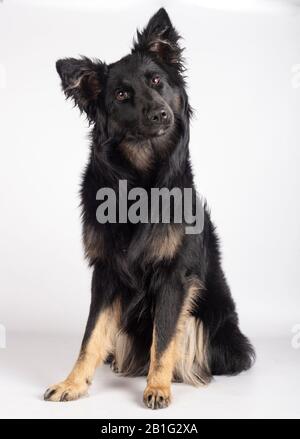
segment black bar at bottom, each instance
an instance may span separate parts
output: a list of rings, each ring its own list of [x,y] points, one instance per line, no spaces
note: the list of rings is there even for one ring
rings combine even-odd
[[[54,435],[58,438],[81,434],[86,438],[91,439],[105,439],[111,437],[132,438],[149,437],[153,436],[160,437],[177,437],[188,438],[199,437],[206,433],[212,434],[215,433],[228,434],[232,437],[242,438],[251,433],[262,433],[266,428],[270,434],[273,427],[277,434],[283,433],[286,437],[289,427],[293,430],[300,420],[253,420],[249,419],[245,420],[205,420],[193,419],[189,420],[171,419],[164,420],[160,419],[154,420],[141,419],[137,420],[120,419],[100,420],[93,419],[89,420],[85,419],[61,419],[29,420],[12,419],[10,420],[0,420],[0,424],[9,434],[30,435],[30,437],[35,437],[43,438],[43,436]]]

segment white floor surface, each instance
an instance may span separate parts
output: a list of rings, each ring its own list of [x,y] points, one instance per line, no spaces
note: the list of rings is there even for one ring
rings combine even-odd
[[[216,377],[209,386],[201,388],[194,388],[188,385],[178,384],[173,385],[173,404],[167,409],[152,411],[142,406],[142,394],[145,384],[145,378],[125,378],[117,376],[106,365],[98,370],[88,397],[76,401],[63,403],[43,402],[42,395],[47,386],[63,378],[68,372],[76,355],[80,342],[80,336],[16,334],[9,335],[6,349],[0,349],[0,418],[7,418],[122,418],[126,419],[147,418],[280,418],[300,417],[300,349],[294,349],[291,345],[291,340],[287,338],[257,338],[253,340],[257,353],[257,360],[253,369],[236,377]]]

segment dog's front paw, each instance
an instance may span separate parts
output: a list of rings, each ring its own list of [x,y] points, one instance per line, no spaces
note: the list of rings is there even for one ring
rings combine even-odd
[[[171,400],[171,395],[170,388],[168,387],[161,387],[147,386],[144,392],[144,396],[143,399],[145,404],[148,408],[155,409],[165,408],[166,407],[170,404]]]
[[[48,401],[61,402],[75,400],[86,394],[89,386],[85,383],[76,383],[66,380],[62,382],[52,386],[48,388],[44,394],[44,400]]]

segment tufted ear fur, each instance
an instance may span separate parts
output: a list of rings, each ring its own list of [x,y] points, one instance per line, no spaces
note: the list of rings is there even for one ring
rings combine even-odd
[[[98,60],[94,62],[86,57],[81,57],[80,59],[70,58],[61,59],[56,62],[56,68],[62,82],[62,88],[67,98],[72,98],[81,111],[86,113],[90,121],[94,120],[96,114],[97,106],[102,91],[105,85],[107,71],[107,67],[105,64]]]
[[[184,70],[182,62],[182,50],[177,41],[181,38],[173,26],[165,9],[161,8],[150,20],[145,29],[141,32],[137,31],[137,40],[134,44],[133,52],[142,52],[147,53],[155,57],[163,64],[167,64],[170,66],[174,67],[180,72]]]

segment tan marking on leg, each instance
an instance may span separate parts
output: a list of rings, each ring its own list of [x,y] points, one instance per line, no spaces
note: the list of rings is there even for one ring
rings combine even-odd
[[[46,392],[44,396],[45,400],[58,401],[67,401],[76,399],[87,393],[88,387],[92,381],[96,367],[100,364],[104,362],[108,354],[113,351],[115,342],[116,335],[119,329],[120,319],[120,304],[118,300],[113,306],[102,311],[99,316],[96,324],[87,342],[80,353],[79,357],[68,377],[62,382],[50,387]]]
[[[170,389],[175,359],[175,341],[172,339],[163,354],[158,358],[156,347],[156,331],[154,327],[150,358],[150,366],[147,379],[147,386],[144,392],[144,402],[147,407],[154,409],[167,407],[171,400],[171,387]]]
[[[144,395],[144,402],[150,408],[161,408],[169,405],[171,398],[171,393],[170,389],[172,377],[175,381],[179,380],[196,385],[207,383],[210,378],[210,374],[207,361],[207,353],[206,344],[203,335],[203,325],[199,320],[192,317],[191,312],[197,298],[204,287],[198,279],[193,278],[188,281],[186,286],[187,290],[186,295],[178,320],[174,336],[171,340],[167,348],[163,353],[161,357],[157,358],[156,345],[156,333],[154,327],[153,338],[151,349],[150,366],[147,381],[147,385]]]
[[[150,358],[150,366],[147,381],[147,386],[144,395],[144,402],[148,407],[153,409],[165,407],[169,405],[171,398],[171,392],[170,388],[175,366],[179,356],[180,359],[180,353],[179,353],[183,331],[186,319],[192,309],[193,303],[199,292],[200,284],[194,280],[188,282],[186,296],[179,316],[174,335],[166,349],[158,359],[156,348],[156,330],[154,324],[153,337]]]
[[[190,277],[186,282],[185,288],[186,290],[185,298],[182,307],[179,318],[176,332],[179,333],[181,332],[185,324],[186,319],[190,316],[197,299],[203,288],[203,285],[198,278]]]

